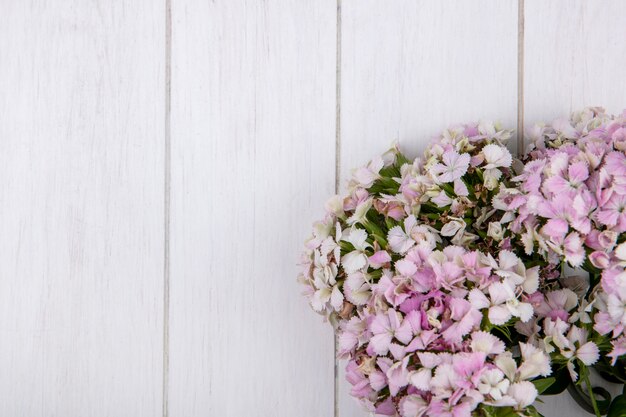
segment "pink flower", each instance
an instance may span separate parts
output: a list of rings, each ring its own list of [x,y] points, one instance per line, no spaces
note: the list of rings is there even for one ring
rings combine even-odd
[[[596,268],[603,269],[607,268],[610,264],[610,258],[607,253],[599,251],[595,251],[589,255],[589,259],[592,265],[596,267]]]
[[[351,393],[354,397],[360,398],[364,398],[369,396],[373,391],[370,385],[367,377],[363,374],[355,360],[350,360],[346,366],[346,378],[352,386]]]
[[[392,365],[389,369],[386,374],[388,379],[388,385],[392,396],[396,396],[401,388],[405,387],[409,382],[409,371],[407,370],[407,366],[411,356],[407,356],[401,362],[397,362]]]
[[[583,185],[585,181],[589,178],[589,167],[583,162],[575,162],[568,167],[567,174],[563,176],[555,175],[545,180],[544,185],[544,190],[548,193],[558,195],[563,194],[570,195]]]
[[[376,252],[368,258],[370,267],[374,269],[378,269],[391,262],[391,257],[387,251],[382,250]]]
[[[541,233],[549,237],[552,241],[557,242],[561,242],[564,238],[569,228],[568,222],[566,220],[559,218],[550,218],[546,223],[541,229]]]
[[[448,261],[444,261],[440,263],[433,259],[432,259],[430,263],[435,274],[436,279],[436,283],[440,286],[449,290],[453,288],[456,284],[465,279],[463,275],[463,271],[457,264]]]
[[[359,206],[368,200],[370,196],[369,192],[363,188],[358,188],[349,195],[345,200],[344,198],[343,209],[345,211],[354,211]]]
[[[606,155],[605,160],[605,166],[608,171],[613,175],[620,176],[626,176],[626,155],[622,152],[617,152],[613,151]],[[626,129],[622,128],[620,129],[623,133]]]
[[[457,298],[451,298],[449,302],[450,316],[453,322],[442,334],[443,338],[450,343],[460,343],[464,337],[476,328],[478,328],[482,319],[482,313],[476,309],[466,300]]]
[[[607,202],[606,204],[602,205],[597,214],[597,218],[600,223],[607,226],[612,227],[613,230],[619,233],[626,231],[626,195],[620,195],[615,193]]]
[[[564,289],[548,292],[545,296],[545,300],[540,305],[535,308],[535,312],[541,317],[548,317],[554,321],[560,318],[563,322],[567,322],[569,318],[569,311],[575,308],[578,303],[578,297],[571,289],[564,288]]]
[[[383,274],[378,283],[372,285],[374,294],[379,295],[383,295],[387,301],[394,307],[400,305],[411,296],[410,295],[409,286],[412,282],[411,278],[399,276],[400,275],[391,276],[391,270],[384,270]]]
[[[396,415],[396,410],[392,397],[388,397],[387,399],[382,402],[378,405],[376,407],[375,411],[377,415],[381,415],[392,416]]]
[[[341,324],[341,331],[339,333],[338,341],[339,347],[338,356],[344,358],[348,357],[349,353],[358,346],[366,341],[365,335],[367,328],[366,322],[358,317],[352,317],[349,321]]]
[[[378,313],[370,325],[370,329],[373,335],[367,350],[378,355],[386,355],[389,350],[390,344],[394,338],[407,345],[412,340],[413,334],[409,321],[402,321],[400,314],[391,308],[386,314]]]
[[[471,417],[471,412],[472,410],[470,404],[466,402],[454,405],[440,400],[436,400],[431,402],[429,411],[428,415],[431,417]]]
[[[470,389],[478,384],[478,380],[485,369],[485,364],[486,354],[482,352],[462,352],[453,356],[453,367],[455,372],[458,376],[457,385],[462,388],[466,389]]]
[[[408,395],[403,397],[399,404],[400,412],[402,417],[422,417],[428,409],[428,404],[421,396],[417,395]]]
[[[574,267],[578,267],[582,265],[584,261],[585,257],[585,251],[583,247],[583,242],[579,234],[575,232],[571,232],[565,239],[564,244],[564,251],[565,259],[570,265]]]
[[[403,204],[399,201],[392,198],[383,198],[373,201],[373,207],[380,213],[397,221],[402,220],[406,215]]]
[[[612,366],[614,366],[618,358],[626,353],[626,336],[622,336],[617,339],[611,342],[613,350],[607,355],[612,358]]]
[[[455,151],[448,151],[443,154],[442,159],[443,163],[438,163],[431,167],[430,171],[440,183],[448,183],[460,178],[466,173],[469,166],[470,159],[470,155],[466,153],[460,154]]]

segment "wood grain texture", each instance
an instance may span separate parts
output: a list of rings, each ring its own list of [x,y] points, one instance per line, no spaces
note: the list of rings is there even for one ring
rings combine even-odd
[[[626,81],[623,75],[626,64],[626,27],[623,22],[626,11],[626,3],[620,0],[599,2],[559,0],[555,1],[525,0],[524,103],[525,127],[541,121],[549,122],[555,118],[567,116],[572,111],[579,110],[586,106],[603,106],[613,113],[621,112],[626,106]],[[578,407],[567,393],[559,396],[545,398],[538,408],[546,416],[559,416],[582,417],[589,415]],[[614,395],[621,393],[621,387],[606,382],[596,377],[596,383],[608,389]]]
[[[333,416],[333,339],[331,327],[309,309],[296,282],[298,256],[313,219],[322,214],[322,202],[333,194],[335,155],[335,1],[306,2],[286,0],[273,2],[219,0],[213,1],[172,1],[172,140],[169,417],[218,416],[222,417],[259,416],[310,417]]]
[[[341,176],[344,181],[349,177],[351,169],[364,163],[373,156],[386,150],[393,140],[399,140],[401,147],[413,156],[422,151],[433,136],[449,125],[478,119],[497,120],[512,128],[516,126],[517,106],[517,2],[492,0],[471,2],[453,1],[438,2],[413,0],[386,2],[355,0],[342,0],[341,130]],[[349,395],[349,386],[343,375],[344,362],[339,362],[339,417],[354,417],[366,415]]]
[[[526,126],[539,121],[550,121],[557,117],[567,116],[571,112],[587,106],[602,106],[614,113],[620,113],[626,106],[626,79],[623,74],[626,67],[626,26],[623,19],[626,14],[626,2],[619,0],[596,2],[580,0],[571,1],[563,0],[550,1],[526,0],[525,59],[524,65]]]
[[[161,413],[162,394],[163,284],[163,126],[164,11],[161,4],[148,1],[67,1],[61,2],[4,0],[0,4],[0,277],[0,415],[61,417],[156,416]]]

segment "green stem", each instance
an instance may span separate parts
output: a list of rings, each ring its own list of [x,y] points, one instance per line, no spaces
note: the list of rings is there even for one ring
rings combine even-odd
[[[597,404],[591,383],[589,379],[589,372],[583,372],[581,369],[581,372],[580,372],[584,382],[587,386],[589,393],[589,395],[596,417],[602,417],[597,405]],[[583,366],[585,365],[580,364]]]

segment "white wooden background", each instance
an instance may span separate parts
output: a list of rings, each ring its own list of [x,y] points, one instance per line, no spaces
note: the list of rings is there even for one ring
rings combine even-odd
[[[473,1],[379,0],[116,0],[0,0],[0,417],[164,416],[177,417],[356,417],[365,415],[350,399],[340,363],[335,365],[333,333],[306,305],[295,282],[297,254],[312,221],[321,214],[322,204],[349,175],[350,169],[387,148],[395,138],[413,155],[422,150],[431,136],[449,124],[483,118],[499,120],[513,128],[562,115],[586,105],[603,105],[615,113],[626,107],[626,1],[484,0]],[[541,407],[546,417],[583,417],[568,395],[550,399]]]

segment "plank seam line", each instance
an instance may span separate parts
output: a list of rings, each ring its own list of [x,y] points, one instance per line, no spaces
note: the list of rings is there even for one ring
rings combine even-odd
[[[517,115],[517,151],[518,155],[523,156],[525,151],[524,146],[524,46],[525,24],[524,0],[518,0],[518,71],[517,90],[518,100],[517,104],[518,108]]]
[[[341,57],[342,53],[341,48],[342,32],[341,21],[341,14],[342,0],[337,0],[336,9],[336,100],[336,121],[335,144],[335,193],[339,194],[340,185],[341,169],[340,165],[341,157]],[[333,337],[334,379],[334,417],[339,417],[339,378],[337,353],[337,348],[338,340],[336,330]]]
[[[164,128],[164,254],[163,277],[163,359],[162,404],[162,411],[163,417],[168,417],[169,411],[169,331],[170,277],[170,233],[171,181],[171,54],[172,49],[171,28],[172,21],[171,14],[171,0],[165,0],[165,83]]]

